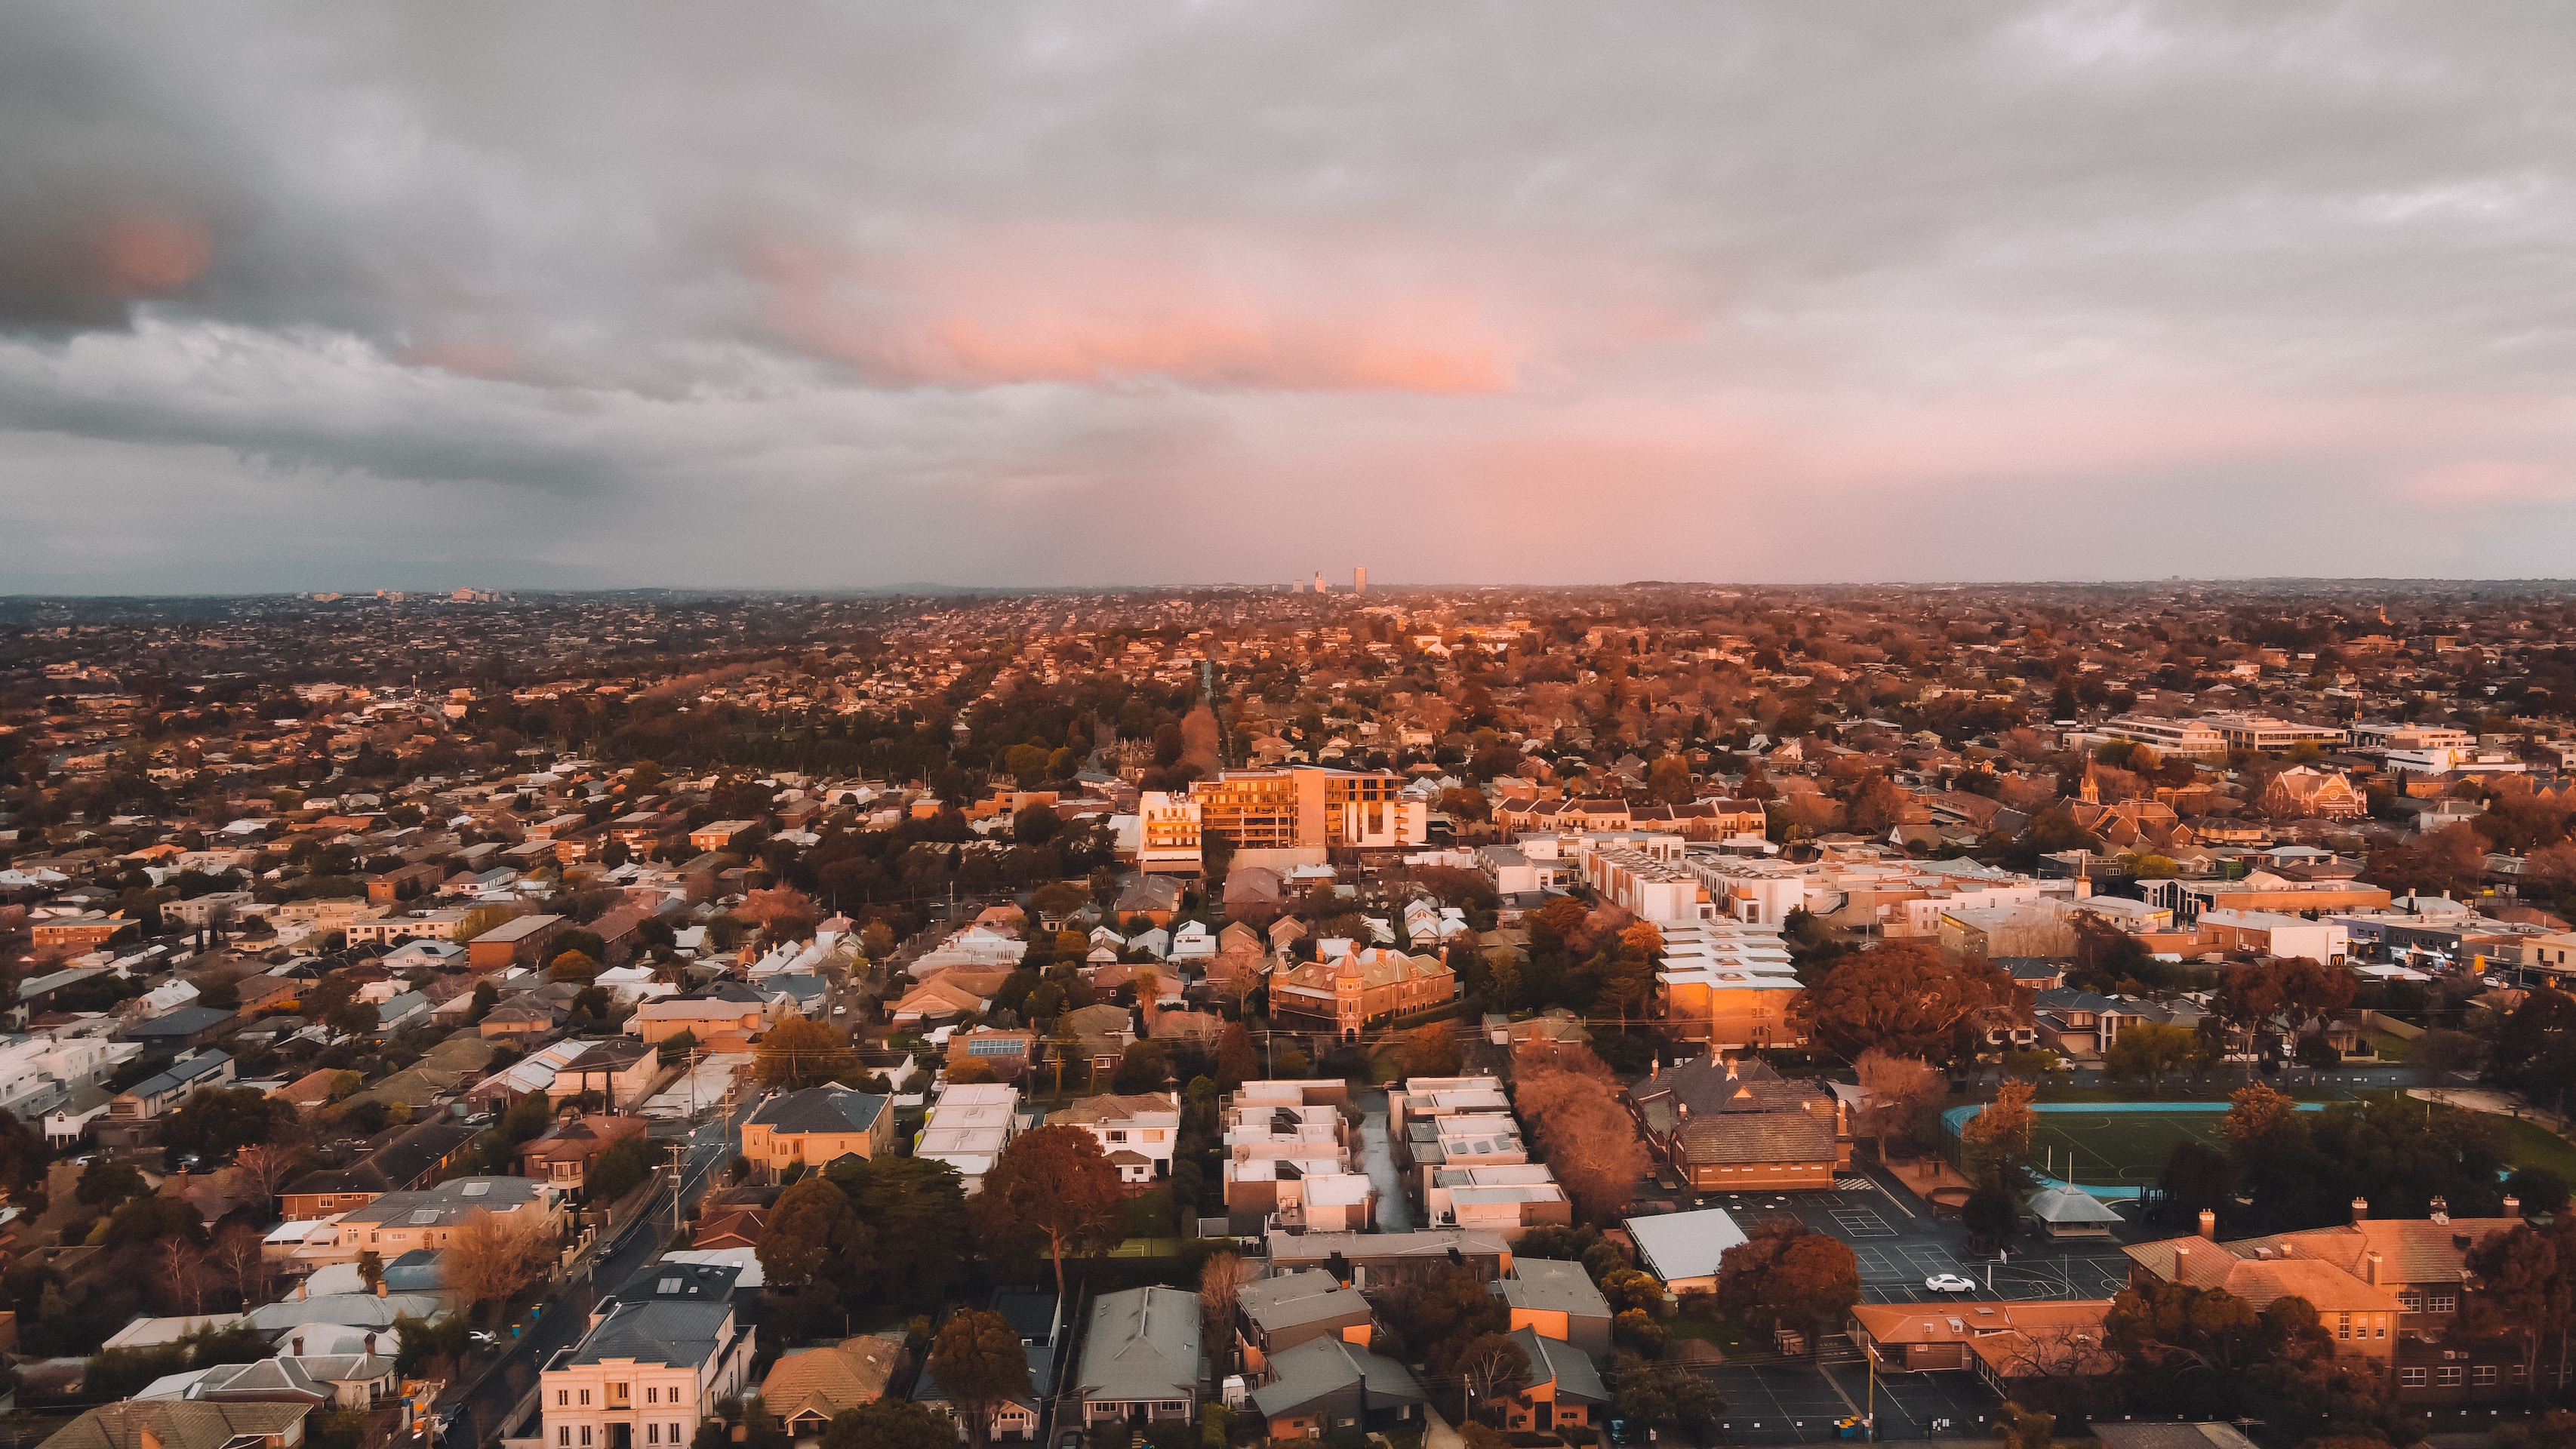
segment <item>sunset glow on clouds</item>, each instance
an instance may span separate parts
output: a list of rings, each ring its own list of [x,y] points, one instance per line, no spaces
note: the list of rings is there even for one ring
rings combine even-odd
[[[177,10],[145,29],[72,7],[0,9],[0,490],[22,535],[0,590],[682,583],[781,586],[1269,580],[1349,564],[1359,523],[1385,581],[2117,577],[2209,572],[2563,573],[2576,517],[2570,268],[2576,111],[2546,42],[2567,16],[2091,4],[1914,7],[1871,17],[1679,6],[1440,15],[1361,6],[1168,6],[780,9],[760,28],[682,12],[639,27],[617,9],[386,19],[320,6]]]

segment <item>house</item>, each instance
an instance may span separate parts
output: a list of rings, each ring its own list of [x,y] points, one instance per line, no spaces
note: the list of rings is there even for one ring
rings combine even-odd
[[[546,948],[557,934],[571,926],[562,915],[534,914],[507,920],[474,937],[467,943],[468,965],[479,972],[504,969],[514,965],[535,968],[548,964]]]
[[[1373,1316],[1367,1299],[1326,1272],[1307,1269],[1245,1283],[1238,1293],[1239,1334],[1249,1372],[1266,1372],[1269,1359],[1314,1339],[1325,1337],[1344,1339],[1365,1346],[1371,1339]]]
[[[2316,818],[2335,820],[2359,819],[2369,812],[2366,795],[2344,771],[2325,771],[2302,765],[2281,771],[2266,785],[2257,806],[2265,816],[2275,819]]]
[[[120,1123],[138,1123],[154,1119],[179,1105],[201,1088],[226,1086],[237,1078],[233,1059],[219,1051],[207,1051],[171,1063],[168,1068],[115,1095],[109,1102],[109,1120]]]
[[[577,1345],[555,1352],[540,1374],[541,1444],[559,1449],[652,1449],[690,1443],[717,1401],[739,1397],[746,1386],[755,1339],[749,1325],[738,1321],[733,1300],[739,1271],[729,1266],[652,1262],[592,1310],[592,1326]]]
[[[551,1033],[563,1024],[569,1013],[530,992],[524,992],[496,1004],[485,1014],[477,1028],[478,1034],[485,1037],[506,1037],[522,1042]]]
[[[740,838],[756,828],[759,822],[748,820],[721,820],[690,829],[688,835],[690,846],[701,852],[721,852],[731,849]]]
[[[88,1410],[43,1442],[57,1449],[298,1449],[305,1441],[304,1432],[309,1406],[302,1402],[210,1401],[180,1399],[129,1399]]]
[[[1525,1386],[1502,1402],[1505,1429],[1515,1432],[1543,1432],[1557,1428],[1590,1426],[1606,1409],[1611,1399],[1591,1356],[1569,1344],[1541,1336],[1530,1326],[1513,1330],[1508,1336],[1527,1356],[1531,1368]]]
[[[1265,1234],[1266,1258],[1274,1275],[1310,1269],[1326,1270],[1346,1285],[1363,1291],[1394,1287],[1419,1278],[1436,1269],[1462,1265],[1489,1283],[1500,1274],[1511,1256],[1509,1245],[1493,1235],[1454,1229],[1420,1229],[1386,1232],[1308,1231],[1300,1233],[1274,1229]]]
[[[897,1025],[935,1024],[970,1014],[982,1014],[990,1008],[990,997],[971,989],[955,978],[959,973],[950,972],[914,987],[891,1006],[889,1019]]]
[[[1028,1369],[1029,1391],[1015,1396],[995,1411],[987,1428],[987,1441],[1037,1439],[1044,1402],[1054,1394],[1058,1359],[1068,1328],[1060,1299],[1051,1292],[1003,1288],[993,1291],[987,1310],[999,1315],[1019,1334]],[[912,1395],[915,1402],[938,1406],[956,1417],[934,1375],[925,1364]],[[961,1441],[968,1439],[967,1425],[960,1419],[956,1432]]]
[[[1038,1037],[1032,1030],[979,1027],[950,1036],[945,1059],[950,1074],[969,1062],[981,1063],[999,1081],[1016,1082],[1026,1075],[1037,1053]]]
[[[625,1028],[651,1046],[687,1032],[702,1046],[727,1035],[747,1038],[764,1031],[773,1018],[764,1002],[711,993],[688,997],[665,997],[642,1003]]]
[[[1270,1360],[1267,1379],[1249,1391],[1250,1404],[1266,1423],[1268,1436],[1274,1441],[1316,1439],[1328,1434],[1377,1432],[1423,1426],[1430,1396],[1402,1363],[1370,1351],[1364,1337],[1358,1343],[1323,1335],[1288,1349]]]
[[[235,1031],[241,1018],[236,1010],[199,1005],[182,1007],[167,1014],[127,1023],[118,1033],[127,1040],[142,1043],[145,1057],[167,1057],[207,1046]]]
[[[1177,1094],[1106,1094],[1078,1099],[1070,1106],[1048,1114],[1046,1125],[1078,1127],[1092,1136],[1118,1170],[1122,1183],[1137,1187],[1168,1178],[1179,1134],[1180,1111]]]
[[[762,1103],[742,1128],[742,1155],[767,1171],[772,1182],[777,1181],[792,1163],[817,1171],[846,1154],[868,1159],[891,1150],[893,1118],[891,1098],[832,1085],[779,1094]]]
[[[1749,1239],[1727,1212],[1718,1208],[1627,1219],[1623,1224],[1637,1248],[1640,1266],[1665,1282],[1668,1290],[1676,1294],[1695,1290],[1714,1291],[1723,1252]]]
[[[2044,1236],[2054,1241],[2111,1238],[2111,1228],[2124,1222],[2119,1216],[2100,1201],[2072,1185],[2041,1189],[2032,1194],[2025,1204],[2025,1214]]]
[[[1510,1329],[1530,1328],[1541,1337],[1569,1344],[1587,1354],[1601,1355],[1610,1352],[1613,1311],[1583,1265],[1574,1261],[1515,1258],[1506,1276],[1488,1286],[1508,1307]]]
[[[1196,1418],[1201,1374],[1201,1315],[1196,1294],[1177,1289],[1152,1286],[1101,1295],[1092,1308],[1081,1357],[1081,1383],[1078,1388],[1084,1424],[1190,1422]]]
[[[824,1347],[788,1350],[773,1366],[759,1388],[762,1402],[785,1426],[792,1439],[802,1442],[818,1439],[838,1413],[882,1400],[892,1379],[904,1370],[909,1356],[902,1340],[861,1334]]]
[[[642,1117],[589,1115],[574,1111],[541,1136],[519,1146],[518,1165],[522,1176],[568,1192],[582,1190],[586,1169],[594,1158],[619,1142],[644,1139],[647,1125]]]
[[[453,1238],[455,1228],[479,1212],[508,1217],[524,1213],[550,1223],[561,1215],[553,1192],[524,1178],[492,1176],[452,1179],[425,1190],[390,1192],[343,1214],[338,1221],[346,1261],[354,1261],[362,1249],[388,1260],[415,1249],[443,1249]]]
[[[1094,1075],[1115,1070],[1120,1064],[1125,1048],[1136,1040],[1133,1017],[1129,1009],[1104,1003],[1065,1011],[1059,1019],[1058,1033],[1070,1032],[1077,1044],[1070,1063],[1085,1066]]]
[[[2117,1374],[2124,1365],[2104,1342],[2104,1323],[2112,1304],[2107,1300],[1860,1304],[1850,1310],[1850,1336],[1879,1372],[1971,1371],[2006,1395],[2020,1395],[2033,1380],[2080,1380]]]
[[[1422,1196],[1430,1225],[1459,1227],[1490,1233],[1515,1243],[1529,1227],[1572,1223],[1572,1203],[1545,1163],[1503,1163],[1432,1168]]]
[[[587,1043],[558,1069],[549,1094],[557,1098],[595,1095],[613,1108],[630,1108],[642,1101],[661,1071],[657,1049],[638,1041],[613,1039]]]
[[[953,1083],[940,1093],[913,1147],[912,1156],[945,1162],[959,1170],[964,1192],[970,1196],[979,1191],[984,1176],[1018,1130],[1018,1088],[1004,1083]]]
[[[1813,1085],[1784,1078],[1766,1064],[1750,1057],[1718,1061],[1704,1057],[1681,1063],[1632,1090],[1631,1103],[1650,1149],[1689,1184],[1701,1191],[1832,1187],[1835,1171],[1849,1165],[1850,1139],[1847,1111],[1838,1097]]]
[[[280,1212],[290,1221],[324,1217],[369,1203],[389,1192],[418,1190],[432,1186],[439,1174],[476,1135],[472,1130],[448,1120],[433,1120],[394,1130],[385,1140],[347,1168],[309,1171],[279,1192]]]

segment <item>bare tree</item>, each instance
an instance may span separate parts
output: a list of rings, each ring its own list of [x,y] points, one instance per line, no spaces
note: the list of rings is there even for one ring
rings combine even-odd
[[[1457,1368],[1465,1391],[1474,1402],[1482,1403],[1517,1390],[1528,1382],[1531,1366],[1526,1352],[1505,1334],[1487,1333],[1471,1341],[1458,1353]]]
[[[1892,1133],[1907,1129],[1922,1103],[1945,1089],[1939,1071],[1923,1060],[1874,1048],[1862,1053],[1855,1064],[1863,1096],[1861,1107],[1862,1125],[1876,1137],[1880,1162],[1887,1161],[1887,1141]]]
[[[1199,1288],[1199,1297],[1210,1341],[1231,1345],[1235,1335],[1235,1322],[1241,1289],[1254,1278],[1252,1268],[1235,1253],[1220,1253],[1210,1257],[1203,1266]]]
[[[166,1294],[165,1302],[173,1314],[196,1315],[202,1313],[204,1295],[209,1276],[205,1266],[205,1254],[185,1237],[175,1234],[161,1240],[153,1259]]]
[[[280,1188],[297,1174],[302,1159],[291,1147],[263,1143],[246,1146],[238,1150],[223,1172],[227,1185],[236,1191],[257,1194],[263,1207],[273,1207]]]
[[[1605,1221],[1630,1199],[1637,1182],[1652,1165],[1649,1153],[1628,1113],[1618,1104],[1612,1081],[1551,1066],[1533,1070],[1524,1062],[1517,1075],[1516,1099],[1556,1176],[1585,1220]]]
[[[257,1229],[242,1223],[233,1223],[216,1236],[212,1252],[212,1263],[235,1287],[245,1311],[266,1301],[272,1271],[265,1255],[263,1236]]]
[[[468,1303],[492,1303],[496,1320],[514,1294],[546,1277],[558,1251],[546,1221],[530,1213],[513,1213],[505,1217],[479,1210],[459,1225],[442,1258],[444,1285],[460,1292]]]

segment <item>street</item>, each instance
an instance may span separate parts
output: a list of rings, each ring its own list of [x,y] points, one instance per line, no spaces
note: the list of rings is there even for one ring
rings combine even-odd
[[[672,1193],[667,1186],[654,1192],[651,1208],[628,1223],[615,1240],[598,1243],[557,1297],[542,1303],[539,1320],[503,1349],[499,1358],[465,1396],[459,1443],[481,1445],[497,1440],[507,1415],[535,1384],[543,1365],[556,1351],[580,1340],[596,1303],[648,1263],[660,1252],[673,1219]],[[682,1216],[738,1148],[738,1131],[722,1119],[691,1128],[683,1138],[692,1144],[683,1159],[684,1182],[680,1185]],[[442,1409],[457,1399],[442,1398]],[[668,1182],[668,1171],[656,1175]]]

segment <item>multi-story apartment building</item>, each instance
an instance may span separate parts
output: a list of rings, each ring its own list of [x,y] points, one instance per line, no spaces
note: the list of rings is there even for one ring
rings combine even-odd
[[[1137,864],[1140,871],[1194,872],[1201,868],[1202,809],[1190,795],[1148,790],[1140,795],[1138,809],[1139,832]]]
[[[1221,771],[1215,778],[1192,783],[1189,800],[1198,808],[1200,830],[1223,835],[1241,849],[1285,849],[1338,846],[1367,848],[1423,845],[1427,841],[1428,809],[1421,800],[1403,795],[1404,777],[1385,771],[1349,771],[1315,767],[1290,767],[1276,770]]]
[[[748,1381],[754,1338],[751,1326],[738,1320],[732,1299],[740,1268],[662,1262],[650,1264],[594,1311],[592,1327],[579,1343],[558,1351],[540,1374],[541,1443],[556,1449],[660,1449],[689,1443],[716,1403],[740,1395]]]

